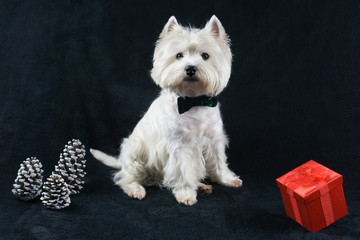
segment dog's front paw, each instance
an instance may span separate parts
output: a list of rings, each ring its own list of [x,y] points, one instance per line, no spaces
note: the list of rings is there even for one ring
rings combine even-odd
[[[183,204],[188,206],[195,205],[193,204],[197,203],[196,195],[196,191],[192,190],[181,190],[179,191],[175,191],[174,194],[177,201],[181,204]]]
[[[127,193],[129,197],[141,200],[146,197],[146,192],[143,186],[139,185],[134,185],[136,186],[131,186],[127,191]]]
[[[197,204],[197,199],[192,197],[178,197],[176,198],[179,203],[182,204],[189,206],[194,205],[196,202]]]
[[[243,185],[243,181],[240,178],[236,177],[238,178],[233,179],[223,182],[223,185],[230,187],[240,187]]]

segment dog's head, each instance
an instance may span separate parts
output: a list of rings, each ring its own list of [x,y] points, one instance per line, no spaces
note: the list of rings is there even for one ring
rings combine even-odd
[[[153,59],[153,67],[151,74],[154,81],[163,89],[169,89],[177,93],[182,96],[188,96],[192,97],[201,95],[216,96],[226,87],[231,73],[231,68],[232,54],[229,45],[230,41],[225,31],[217,17],[213,16],[203,29],[184,27],[179,24],[173,15],[168,21],[164,27],[157,42]]]

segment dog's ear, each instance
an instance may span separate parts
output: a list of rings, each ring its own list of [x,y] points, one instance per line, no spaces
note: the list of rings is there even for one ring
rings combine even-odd
[[[180,25],[178,23],[175,17],[176,16],[171,16],[168,21],[165,25],[160,35],[160,38],[163,38],[164,37],[171,32],[175,31]]]
[[[210,31],[215,38],[220,38],[226,41],[228,41],[228,37],[219,19],[214,15],[213,15],[209,21],[207,23],[205,27],[206,30]]]

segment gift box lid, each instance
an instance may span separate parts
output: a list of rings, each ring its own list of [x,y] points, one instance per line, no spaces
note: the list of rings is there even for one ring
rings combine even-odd
[[[342,183],[342,176],[328,168],[312,160],[311,160],[289,172],[282,176],[276,179],[278,187],[285,191],[290,195],[300,201],[306,202],[310,202],[324,194],[328,192],[335,187]]]

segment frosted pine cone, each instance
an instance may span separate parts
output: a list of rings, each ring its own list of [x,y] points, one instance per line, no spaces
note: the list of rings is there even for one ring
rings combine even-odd
[[[56,210],[64,208],[70,205],[71,201],[69,195],[70,197],[70,191],[67,184],[61,176],[53,172],[44,184],[43,189],[42,196],[40,199],[44,205],[48,208],[52,209],[56,209]]]
[[[73,139],[73,140],[68,142],[63,151],[60,155],[60,159],[57,166],[55,168],[55,172],[59,174],[63,177],[65,181],[68,185],[71,194],[78,194],[83,187],[84,182],[82,179],[86,173],[84,170],[86,161],[84,158],[86,153],[84,145],[78,140]]]
[[[20,167],[18,171],[17,176],[13,185],[14,189],[12,189],[13,194],[20,198],[22,200],[27,201],[32,199],[40,195],[43,176],[42,175],[43,171],[42,169],[42,165],[38,159],[34,157],[30,157],[32,158],[28,158],[20,164]]]

